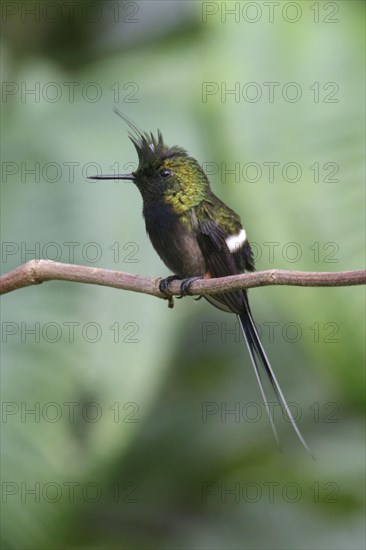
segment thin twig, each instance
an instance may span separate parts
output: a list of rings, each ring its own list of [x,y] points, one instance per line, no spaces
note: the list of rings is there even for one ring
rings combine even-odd
[[[144,276],[98,268],[55,262],[48,260],[32,260],[0,277],[0,294],[4,294],[27,286],[39,284],[45,281],[58,280],[100,285],[147,294],[160,298],[168,298],[159,289],[160,277],[153,278]],[[307,272],[280,270],[275,270],[241,274],[228,277],[200,280],[193,282],[190,288],[190,294],[197,295],[216,294],[235,290],[274,285],[304,286],[319,287],[333,287],[366,284],[366,270],[338,272]],[[174,295],[180,295],[180,281],[172,281],[169,286],[170,292]]]

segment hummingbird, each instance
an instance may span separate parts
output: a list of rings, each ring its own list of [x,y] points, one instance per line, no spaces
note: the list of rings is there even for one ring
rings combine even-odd
[[[165,143],[161,131],[157,130],[157,135],[143,131],[125,115],[114,108],[115,112],[130,128],[129,137],[137,152],[139,164],[134,172],[126,174],[97,175],[90,178],[97,180],[131,180],[141,193],[143,204],[143,214],[147,233],[155,250],[165,264],[174,274],[160,281],[159,289],[169,296],[169,283],[175,279],[181,280],[181,296],[189,294],[189,288],[194,280],[228,276],[255,270],[253,255],[245,230],[237,213],[223,202],[213,193],[207,176],[197,160],[189,155],[186,150],[178,146],[168,147]],[[273,416],[266,397],[261,376],[266,375],[282,408],[286,413],[303,447],[313,456],[293,416],[272,368],[258,334],[249,303],[247,290],[239,290],[216,295],[204,295],[206,300],[221,310],[237,315],[248,350],[249,355],[274,435],[279,447],[279,440]]]

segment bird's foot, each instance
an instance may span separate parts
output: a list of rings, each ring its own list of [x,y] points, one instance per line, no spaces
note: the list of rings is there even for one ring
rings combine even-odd
[[[160,280],[159,284],[159,288],[160,292],[169,296],[173,293],[169,290],[169,285],[172,281],[177,280],[181,280],[181,278],[176,275],[172,275]]]
[[[181,278],[176,275],[172,275],[160,280],[159,285],[159,290],[164,294],[165,294],[168,300],[168,307],[173,309],[174,305],[174,301],[173,296],[169,289],[169,285],[171,281],[177,280],[181,280]]]
[[[203,278],[199,276],[195,276],[183,280],[180,287],[181,297],[185,296],[190,295],[190,287],[194,281],[196,281],[201,279]],[[201,296],[199,296],[199,297],[195,299],[201,299]]]
[[[173,294],[171,292],[169,288],[170,283],[175,280],[182,280],[181,286],[180,289],[180,295],[175,298],[180,299],[185,296],[190,295],[190,285],[195,281],[203,278],[199,276],[194,276],[189,278],[183,279],[176,275],[172,275],[160,280],[159,285],[159,291],[165,294],[169,302],[168,305],[169,308],[173,308],[174,306]],[[198,300],[202,298],[202,296],[198,296],[193,299]]]

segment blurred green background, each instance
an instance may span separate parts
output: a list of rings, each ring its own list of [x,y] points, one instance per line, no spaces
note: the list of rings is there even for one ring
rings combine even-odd
[[[267,351],[287,397],[298,413],[300,426],[317,459],[307,457],[279,410],[275,409],[284,452],[278,453],[235,317],[216,310],[204,301],[178,300],[171,311],[163,301],[139,294],[80,284],[53,282],[8,293],[2,300],[2,548],[175,549],[293,549],[364,548],[364,289],[360,287],[324,289],[280,287],[251,290],[251,304]],[[257,256],[257,270],[275,268],[320,271],[359,269],[364,266],[364,3],[360,1],[316,2],[147,2],[2,2],[2,272],[6,272],[35,256],[155,276],[169,274],[146,237],[138,192],[129,182],[89,182],[87,174],[132,170],[137,160],[125,126],[111,111],[116,106],[145,130],[161,129],[167,143],[182,145],[206,167],[215,192],[240,214]]]

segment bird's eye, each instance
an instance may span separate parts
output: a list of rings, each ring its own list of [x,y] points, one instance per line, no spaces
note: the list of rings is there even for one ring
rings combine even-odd
[[[161,177],[166,178],[171,176],[172,174],[171,170],[165,169],[161,169],[159,173]]]

